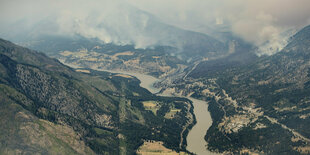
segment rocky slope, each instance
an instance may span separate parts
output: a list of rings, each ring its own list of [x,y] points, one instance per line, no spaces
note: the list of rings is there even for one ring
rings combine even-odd
[[[171,91],[210,101],[209,109],[214,121],[205,138],[209,143],[208,147],[212,150],[220,152],[234,152],[238,153],[253,152],[267,154],[309,154],[310,150],[309,123],[309,83],[310,79],[309,74],[310,61],[309,57],[310,51],[310,26],[303,29],[291,38],[290,43],[280,52],[274,55],[262,57],[246,65],[225,67],[220,69],[214,69],[212,63],[201,63],[190,72],[186,78],[183,78],[166,85],[166,91]]]
[[[238,40],[231,42],[229,55],[211,58],[204,57],[186,62],[174,55],[167,53],[172,47],[160,47],[152,49],[138,50],[130,46],[103,45],[84,42],[73,44],[69,41],[70,45],[62,47],[55,43],[55,47],[62,48],[52,55],[67,64],[89,68],[133,71],[164,78],[163,82],[156,84],[165,89],[161,90],[189,96],[209,101],[209,109],[212,115],[213,123],[205,138],[208,143],[208,149],[218,152],[277,154],[309,154],[309,145],[310,139],[308,130],[309,126],[309,116],[308,94],[310,59],[309,61],[310,29],[309,25],[292,37],[289,44],[280,52],[272,56],[263,56],[259,58],[249,51],[254,51],[255,47]],[[143,108],[157,114],[158,110],[153,102],[144,102]],[[135,116],[130,119],[137,118],[136,123],[144,122],[141,116],[132,110],[128,110]],[[121,112],[127,111],[128,107],[123,104]],[[134,96],[133,89],[128,89],[126,92]],[[161,106],[163,111],[167,112],[167,106]],[[124,121],[127,115],[122,115],[120,120]],[[95,72],[88,69],[83,72]],[[176,107],[170,105],[170,110]]]
[[[146,140],[162,141],[165,147],[178,151],[185,150],[186,140],[180,145],[181,132],[184,126],[188,126],[187,121],[188,109],[193,110],[190,103],[187,99],[160,97],[156,96],[139,86],[139,81],[134,77],[118,74],[81,69],[76,71],[63,65],[56,60],[47,57],[43,54],[15,45],[10,42],[0,39],[0,97],[1,105],[0,150],[1,154],[83,154],[134,154],[140,145]],[[166,118],[165,114],[176,108],[179,112],[172,117]],[[156,111],[148,106],[147,102],[156,103]],[[188,133],[183,132],[184,136]]]

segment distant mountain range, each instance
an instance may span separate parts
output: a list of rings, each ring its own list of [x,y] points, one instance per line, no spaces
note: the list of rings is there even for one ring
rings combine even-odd
[[[61,14],[57,15],[52,15],[48,17],[30,24],[33,26],[23,26],[29,24],[28,21],[19,21],[7,27],[5,31],[2,31],[1,36],[18,43],[35,49],[40,50],[43,45],[47,48],[51,47],[56,41],[60,41],[71,39],[72,42],[88,40],[96,40],[102,43],[111,43],[117,45],[131,45],[139,49],[151,48],[159,46],[168,46],[174,48],[174,50],[170,50],[171,53],[176,54],[183,58],[189,58],[187,57],[198,59],[202,56],[205,57],[213,57],[223,55],[227,53],[229,44],[228,42],[222,42],[212,37],[205,34],[186,30],[173,26],[164,23],[152,15],[148,13],[131,6],[120,5],[117,11],[108,11],[104,14],[96,13],[88,14],[85,18],[81,18],[73,16],[66,16]],[[45,52],[47,50],[41,50]]]

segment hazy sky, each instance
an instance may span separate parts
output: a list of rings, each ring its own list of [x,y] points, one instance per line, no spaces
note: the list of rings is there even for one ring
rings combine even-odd
[[[233,32],[243,37],[249,41],[255,42],[259,42],[263,41],[279,32],[289,28],[300,28],[310,23],[310,0],[129,0],[134,5],[144,10],[151,12],[166,22],[175,25],[197,31],[204,32],[204,26],[215,26],[224,23],[230,25]]]
[[[131,5],[152,14],[163,22],[182,28],[204,33],[208,33],[215,29],[226,28],[242,38],[257,45],[259,45],[268,40],[276,40],[280,38],[280,34],[289,29],[298,29],[310,23],[310,0],[91,0],[87,1],[77,0],[0,0],[0,9],[1,31],[8,30],[4,27],[12,27],[12,23],[18,21],[23,23],[22,27],[32,27],[42,20],[50,17],[60,28],[58,33],[64,33],[71,34],[78,30],[80,34],[90,37],[98,37],[107,42],[111,42],[117,39],[121,40],[132,39],[128,36],[138,35],[143,27],[143,22],[146,22],[148,17],[139,17],[138,20],[144,20],[139,23],[125,20],[136,20],[128,15],[138,13]],[[108,24],[109,29],[101,29],[97,27],[101,24]],[[127,36],[125,37],[106,37],[114,34]],[[145,40],[142,35],[139,36]]]

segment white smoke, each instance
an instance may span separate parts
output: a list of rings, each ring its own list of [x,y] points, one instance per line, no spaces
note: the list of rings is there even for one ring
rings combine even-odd
[[[137,48],[143,48],[152,46],[163,42],[168,38],[171,43],[175,38],[170,37],[165,31],[159,31],[159,27],[164,28],[157,25],[156,31],[152,28],[152,24],[159,18],[162,22],[186,29],[213,35],[215,31],[230,31],[247,41],[252,43],[260,47],[259,54],[273,54],[284,46],[291,33],[282,33],[292,29],[297,30],[310,23],[310,0],[304,0],[224,0],[137,0],[92,0],[88,1],[80,0],[26,0],[1,0],[0,5],[0,37],[12,36],[21,32],[28,32],[30,36],[35,36],[39,33],[69,35],[80,35],[89,38],[97,38],[107,43],[112,42],[118,44],[135,44]],[[153,14],[156,18],[146,12]]]
[[[258,56],[267,55],[272,55],[280,51],[288,44],[290,39],[297,31],[296,29],[290,29],[281,33],[277,32],[278,33],[271,33],[274,35],[270,38],[268,38],[268,40],[260,45],[257,50],[257,52],[256,52]],[[266,33],[269,31],[267,30],[265,31],[267,31]]]
[[[202,0],[149,0],[131,0],[132,4],[140,8],[148,11],[156,15],[166,22],[183,28],[213,35],[214,31],[222,31],[228,27],[231,32],[247,41],[252,43],[259,47],[262,46],[259,51],[259,55],[264,54],[270,55],[273,54],[286,45],[287,40],[293,33],[285,33],[290,30],[298,30],[305,26],[310,24],[310,0]]]
[[[15,8],[22,12],[13,12],[8,9],[1,10],[1,20],[5,23],[1,28],[0,32],[3,36],[14,37],[10,32],[14,32],[18,34],[27,32],[27,35],[35,36],[47,34],[71,36],[76,35],[80,35],[89,38],[96,38],[106,43],[113,43],[121,45],[130,44],[134,44],[138,48],[145,48],[157,44],[161,38],[148,34],[147,30],[145,30],[148,26],[151,15],[132,6],[126,2],[117,0],[116,1],[102,0],[89,1],[75,0],[59,1],[61,0],[49,1],[45,0],[45,5],[39,6],[35,5],[32,7],[28,5],[24,5],[26,1],[19,0],[20,4],[15,3],[17,2],[6,1],[5,8]],[[34,4],[38,1],[33,0],[26,3]],[[44,7],[50,8],[46,10],[40,9],[36,9]]]

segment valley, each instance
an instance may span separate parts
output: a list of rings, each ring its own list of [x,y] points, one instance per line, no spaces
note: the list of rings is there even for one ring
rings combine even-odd
[[[307,109],[307,99],[303,96],[307,82],[307,75],[301,77],[302,84],[291,76],[300,75],[302,69],[307,68],[307,61],[294,60],[295,53],[288,50],[295,49],[300,46],[292,43],[276,56],[283,57],[283,62],[287,61],[286,54],[290,54],[293,60],[287,64],[294,68],[300,65],[301,69],[278,69],[275,76],[268,70],[274,70],[281,61],[272,61],[273,56],[258,58],[250,54],[246,56],[242,53],[233,53],[229,56],[217,57],[201,57],[195,60],[186,61],[168,52],[170,47],[160,47],[152,49],[135,49],[131,47],[125,47],[115,46],[107,47],[103,44],[96,44],[87,48],[83,47],[73,50],[68,47],[62,47],[69,50],[55,51],[47,54],[60,62],[75,69],[67,68],[63,70],[56,61],[46,66],[35,57],[28,56],[18,57],[13,54],[7,54],[16,60],[34,65],[39,64],[48,70],[60,71],[60,78],[64,74],[68,74],[78,80],[82,80],[85,86],[79,86],[78,82],[73,86],[79,88],[85,87],[81,92],[88,96],[96,102],[110,102],[99,106],[107,109],[101,114],[96,114],[92,116],[79,116],[74,113],[60,110],[60,113],[81,121],[86,121],[88,125],[95,124],[92,131],[88,131],[83,128],[73,126],[74,132],[80,136],[85,145],[85,149],[97,153],[102,149],[109,153],[127,154],[139,150],[145,153],[156,151],[149,148],[159,149],[164,152],[173,154],[176,152],[204,154],[235,153],[277,154],[281,151],[305,154],[309,151],[309,138],[304,126],[292,126],[291,118],[284,116],[292,113],[296,122],[308,121]],[[27,77],[38,70],[24,71],[28,66],[17,65],[17,76],[21,76],[20,87],[12,86],[19,91],[29,90],[32,101],[35,96],[39,101],[45,99],[36,95],[42,89],[49,89],[49,86],[35,86],[40,89],[28,88],[28,83],[32,81]],[[38,114],[34,113],[35,117],[59,124],[54,115],[50,116],[52,111],[59,108],[56,103],[55,107],[44,106],[38,109]],[[291,105],[287,98],[275,95],[280,99],[274,102],[274,94],[284,93],[291,89],[298,89],[296,93],[301,95],[300,105]],[[50,81],[44,78],[51,78],[45,73],[35,73],[43,83]],[[112,146],[104,140],[96,137],[104,137],[114,141]],[[286,74],[287,78],[278,78],[282,71],[294,73]],[[235,47],[241,51],[247,45],[240,45]],[[91,94],[102,94],[104,97],[95,97]],[[236,59],[240,55],[244,55],[243,59]],[[270,90],[275,93],[265,94]],[[5,50],[11,50],[3,45]],[[297,115],[296,110],[302,112]],[[304,47],[299,50],[308,50]],[[249,61],[240,61],[247,58]],[[154,143],[148,143],[151,139]],[[48,98],[48,94],[43,94]],[[300,57],[297,53],[296,58]],[[136,135],[137,130],[140,134]],[[116,147],[120,149],[111,149]]]
[[[191,100],[193,105],[195,118],[190,111],[190,108],[188,108],[188,114],[187,118],[189,118],[188,124],[183,127],[183,131],[181,132],[181,136],[180,147],[181,149],[182,143],[187,142],[187,150],[199,154],[214,154],[206,149],[207,144],[203,137],[205,136],[206,132],[211,125],[212,121],[211,117],[208,111],[208,103],[203,101],[197,100],[193,98],[187,98]],[[123,69],[119,68],[114,68],[114,70],[105,70],[110,69],[108,65],[101,65],[107,67],[107,68],[100,67],[95,65],[97,61],[90,61],[85,59],[81,59],[77,58],[78,61],[73,61],[68,53],[69,61],[66,56],[62,53],[59,54],[61,55],[58,59],[69,66],[77,68],[91,68],[95,70],[109,71],[109,72],[122,74],[124,76],[129,75],[137,78],[141,81],[140,86],[145,88],[149,90],[150,92],[165,96],[173,96],[175,95],[181,97],[187,97],[181,95],[175,94],[172,92],[160,92],[161,89],[153,87],[156,82],[160,82],[160,80],[151,76],[145,74],[149,74],[149,72],[143,72],[143,70],[139,70],[139,73],[134,73],[136,69],[131,70],[130,68]],[[193,126],[193,129],[188,133],[188,128],[192,126],[195,121],[196,125]],[[170,71],[166,71],[164,75],[169,75],[174,73]],[[93,55],[93,52],[84,52],[88,55]],[[153,64],[153,67],[159,66],[158,62],[157,64]],[[183,137],[183,135],[188,135],[184,132],[190,134],[186,137]],[[99,61],[100,64],[105,62],[104,61]],[[117,56],[121,55],[124,53],[118,54],[117,52]],[[144,65],[145,69],[150,69]],[[159,56],[158,58],[160,61],[161,59]],[[67,62],[74,62],[71,64]],[[85,58],[85,54],[83,58]]]
[[[139,51],[139,50],[120,52],[116,51],[104,52],[96,52],[96,49],[100,49],[99,45],[97,48],[93,48],[89,52],[88,49],[83,49],[76,51],[65,51],[58,53],[50,55],[56,58],[62,62],[69,65],[74,66],[78,66],[95,69],[114,71],[118,70],[121,71],[127,71],[141,73],[151,75],[157,77],[164,77],[186,68],[187,62],[183,61],[177,57],[171,56],[162,49],[147,50]]]
[[[74,154],[133,154],[147,140],[161,141],[166,148],[179,152],[187,152],[185,142],[180,143],[183,136],[187,135],[183,128],[188,125],[188,115],[192,115],[193,108],[189,100],[177,97],[163,97],[154,95],[144,88],[139,86],[140,81],[134,77],[123,74],[84,69],[75,70],[63,65],[56,60],[47,57],[43,54],[13,44],[4,40],[0,40],[0,71],[1,95],[2,123],[0,140],[3,142],[0,146],[1,155],[19,152],[24,153],[40,153],[55,154],[59,153]],[[155,114],[142,104],[155,102],[158,107]],[[73,135],[72,139],[64,138]],[[81,148],[75,146],[80,143]],[[6,137],[11,137],[9,142]],[[176,110],[174,114],[170,112]],[[40,139],[43,135],[45,139]],[[11,117],[4,117],[6,115]]]
[[[33,0],[21,1],[1,0],[0,6],[0,155],[34,154],[43,155],[275,155],[310,155],[310,0],[285,1],[281,0],[267,0],[255,1],[241,0],[229,1],[207,0],[170,0],[129,0],[94,0],[90,1],[74,0],[39,1]]]
[[[102,69],[109,69],[121,71],[126,73],[134,72],[151,75],[162,79],[154,84],[155,87],[160,88],[159,94],[173,94],[176,96],[185,96],[207,101],[209,105],[208,110],[210,111],[213,122],[209,130],[205,129],[204,133],[207,144],[207,148],[214,152],[223,153],[233,152],[238,153],[245,152],[263,154],[277,154],[281,151],[292,153],[308,154],[309,139],[306,125],[308,120],[307,109],[307,98],[305,95],[308,90],[307,84],[308,76],[301,71],[306,69],[308,65],[307,56],[308,49],[301,44],[296,44],[293,39],[290,44],[279,53],[274,56],[267,57],[255,58],[249,55],[252,61],[247,62],[246,65],[242,64],[225,66],[225,58],[212,59],[202,58],[192,65],[177,58],[172,56],[167,58],[159,55],[155,56],[150,53],[140,53],[140,57],[147,57],[152,59],[139,59],[138,63],[128,63],[127,58],[121,57],[123,55],[134,55],[133,52],[117,52],[97,62],[92,60],[82,58],[74,59],[68,54],[66,55],[61,51],[53,56],[63,62],[69,64],[83,68]],[[302,40],[308,43],[308,38],[303,34],[308,32],[307,27],[301,32],[297,33],[294,37],[295,40]],[[113,63],[109,64],[111,56],[116,61],[122,62],[118,67],[112,67]],[[175,66],[168,65],[170,60],[175,60],[180,63]],[[89,50],[86,57],[96,57]],[[294,90],[298,90],[294,93],[298,96],[287,95]],[[300,126],[292,125],[294,121],[300,122]],[[227,65],[235,61],[230,60],[226,61]],[[150,61],[154,62],[150,65],[146,65]],[[167,71],[162,69],[167,67]],[[153,74],[158,71],[161,73]],[[158,89],[152,92],[158,92]]]

